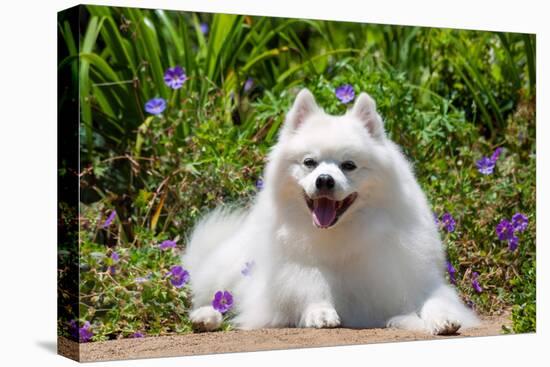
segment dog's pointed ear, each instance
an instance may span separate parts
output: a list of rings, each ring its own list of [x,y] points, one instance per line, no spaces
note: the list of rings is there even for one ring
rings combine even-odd
[[[292,107],[286,117],[286,119],[283,133],[291,132],[297,129],[305,120],[305,119],[319,110],[313,95],[307,88],[303,88],[298,94],[296,98]]]
[[[357,99],[352,109],[351,113],[362,121],[372,137],[379,139],[383,138],[385,135],[383,123],[382,119],[378,113],[376,109],[376,103],[369,95],[365,93],[361,93]]]

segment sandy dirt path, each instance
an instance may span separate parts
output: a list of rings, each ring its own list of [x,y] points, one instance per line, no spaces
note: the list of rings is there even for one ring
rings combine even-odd
[[[194,333],[190,334],[115,340],[109,341],[78,344],[61,337],[58,342],[58,349],[60,353],[84,362],[128,359],[224,353],[299,348],[364,344],[390,342],[480,336],[492,336],[502,334],[502,325],[510,325],[509,315],[485,317],[479,327],[462,331],[452,336],[432,336],[421,333],[392,329],[348,329],[344,328],[330,329],[263,329],[248,331],[239,330],[224,332]]]

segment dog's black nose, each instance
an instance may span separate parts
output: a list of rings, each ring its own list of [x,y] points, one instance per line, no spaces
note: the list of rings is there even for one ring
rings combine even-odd
[[[331,190],[334,188],[335,184],[333,177],[327,174],[322,174],[317,177],[316,181],[316,185],[317,189],[322,190]]]

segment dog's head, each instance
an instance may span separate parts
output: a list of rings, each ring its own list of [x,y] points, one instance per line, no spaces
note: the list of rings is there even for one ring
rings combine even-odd
[[[325,113],[316,103],[310,91],[303,89],[298,95],[286,118],[277,143],[270,156],[270,166],[266,171],[266,182],[275,185],[275,200],[280,201],[284,207],[310,216],[315,227],[320,228],[329,228],[346,221],[352,214],[368,202],[368,198],[376,193],[376,189],[382,184],[383,173],[389,163],[386,146],[387,140],[385,136],[382,120],[377,112],[374,100],[365,93],[359,95],[354,105],[344,116],[333,116]]]

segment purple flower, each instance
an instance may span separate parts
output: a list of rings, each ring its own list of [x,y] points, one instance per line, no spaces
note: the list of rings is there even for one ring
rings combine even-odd
[[[131,338],[143,338],[144,336],[144,334],[143,333],[138,331],[139,332],[136,332],[130,335]]]
[[[159,246],[159,247],[161,250],[165,250],[171,248],[175,248],[176,246],[176,241],[172,240],[166,240],[162,242],[161,242]]]
[[[496,233],[499,239],[499,240],[503,241],[510,240],[514,235],[514,229],[512,225],[508,220],[504,219],[499,222],[499,223],[496,227]]]
[[[497,147],[491,156],[490,160],[495,164],[502,152],[502,148],[501,147]]]
[[[92,331],[91,330],[91,325],[89,321],[86,321],[83,326],[79,328],[79,338],[80,342],[89,342],[93,336],[94,335]]]
[[[105,229],[111,225],[114,220],[116,216],[116,212],[117,211],[113,210],[112,211],[108,217],[101,226],[102,229]]]
[[[258,178],[255,184],[255,185],[257,189],[258,190],[262,190],[264,186],[264,182],[262,178],[260,178],[262,177]]]
[[[215,294],[213,301],[212,299],[212,304],[213,308],[223,314],[230,310],[232,308],[233,304],[233,297],[230,292],[226,291],[217,291]]]
[[[489,175],[493,173],[496,163],[502,152],[502,147],[497,147],[494,151],[491,156],[492,157],[483,157],[475,163],[479,172],[485,175]]]
[[[476,168],[477,166],[479,172],[485,175],[489,175],[493,173],[495,167],[495,163],[492,159],[487,157],[482,158],[476,162]]]
[[[355,95],[355,93],[352,85],[348,84],[345,84],[335,89],[335,93],[336,97],[343,103],[346,104],[350,102],[354,99]]]
[[[69,330],[70,334],[74,339],[78,340],[79,338],[79,329],[77,320],[74,320],[74,319],[69,322]]]
[[[113,264],[119,261],[120,259],[120,257],[118,253],[113,251],[110,257],[112,264]],[[111,275],[115,275],[116,273],[116,267],[113,265],[112,265],[108,267],[108,271]]]
[[[447,271],[449,275],[450,281],[452,284],[456,284],[456,269],[455,269],[450,261],[447,261],[446,263],[447,267]]]
[[[245,262],[245,264],[241,272],[242,275],[247,276],[251,275],[251,273],[255,265],[255,262],[253,261],[248,261],[250,262]]]
[[[245,82],[244,85],[244,92],[248,92],[252,89],[254,85],[254,81],[253,78],[249,77]]]
[[[446,212],[448,213],[444,213],[441,219],[441,222],[446,230],[449,232],[453,232],[455,230],[456,226],[456,222],[450,213]]]
[[[172,266],[170,272],[167,274],[170,276],[170,280],[171,284],[177,288],[181,288],[182,287],[188,282],[190,277],[188,271],[184,269],[181,266],[177,265],[176,266]]]
[[[166,108],[166,101],[162,98],[154,98],[150,100],[145,104],[145,111],[153,115],[158,115],[162,113]]]
[[[434,221],[436,225],[439,225],[439,220],[437,215],[434,211],[433,213]]]
[[[523,214],[518,212],[519,213],[515,213],[512,217],[512,225],[514,229],[514,231],[522,232],[526,230],[528,225],[528,220],[527,216]]]
[[[496,229],[496,233],[500,241],[508,241],[508,249],[512,252],[516,250],[519,244],[519,238],[514,234],[517,232],[521,232],[525,231],[528,225],[528,218],[523,214],[518,212],[513,215],[511,222],[505,219],[501,220]]]
[[[472,274],[472,278],[471,282],[472,286],[477,293],[481,293],[482,291],[483,290],[478,281],[478,274],[477,272],[473,272]]]
[[[113,261],[114,262],[118,262],[120,259],[120,257],[118,253],[116,252],[112,252],[111,256],[110,257]]]
[[[508,250],[512,252],[516,250],[519,244],[519,240],[517,236],[512,236],[508,241]]]
[[[199,27],[200,27],[200,31],[205,35],[207,35],[209,31],[209,27],[207,23],[201,23]]]
[[[471,308],[469,309],[474,309],[475,305],[473,301],[472,300],[468,300],[466,303],[467,307]]]
[[[164,77],[165,84],[169,87],[175,90],[181,88],[184,83],[187,79],[185,72],[180,66],[176,66],[172,68],[168,68],[165,72]]]

